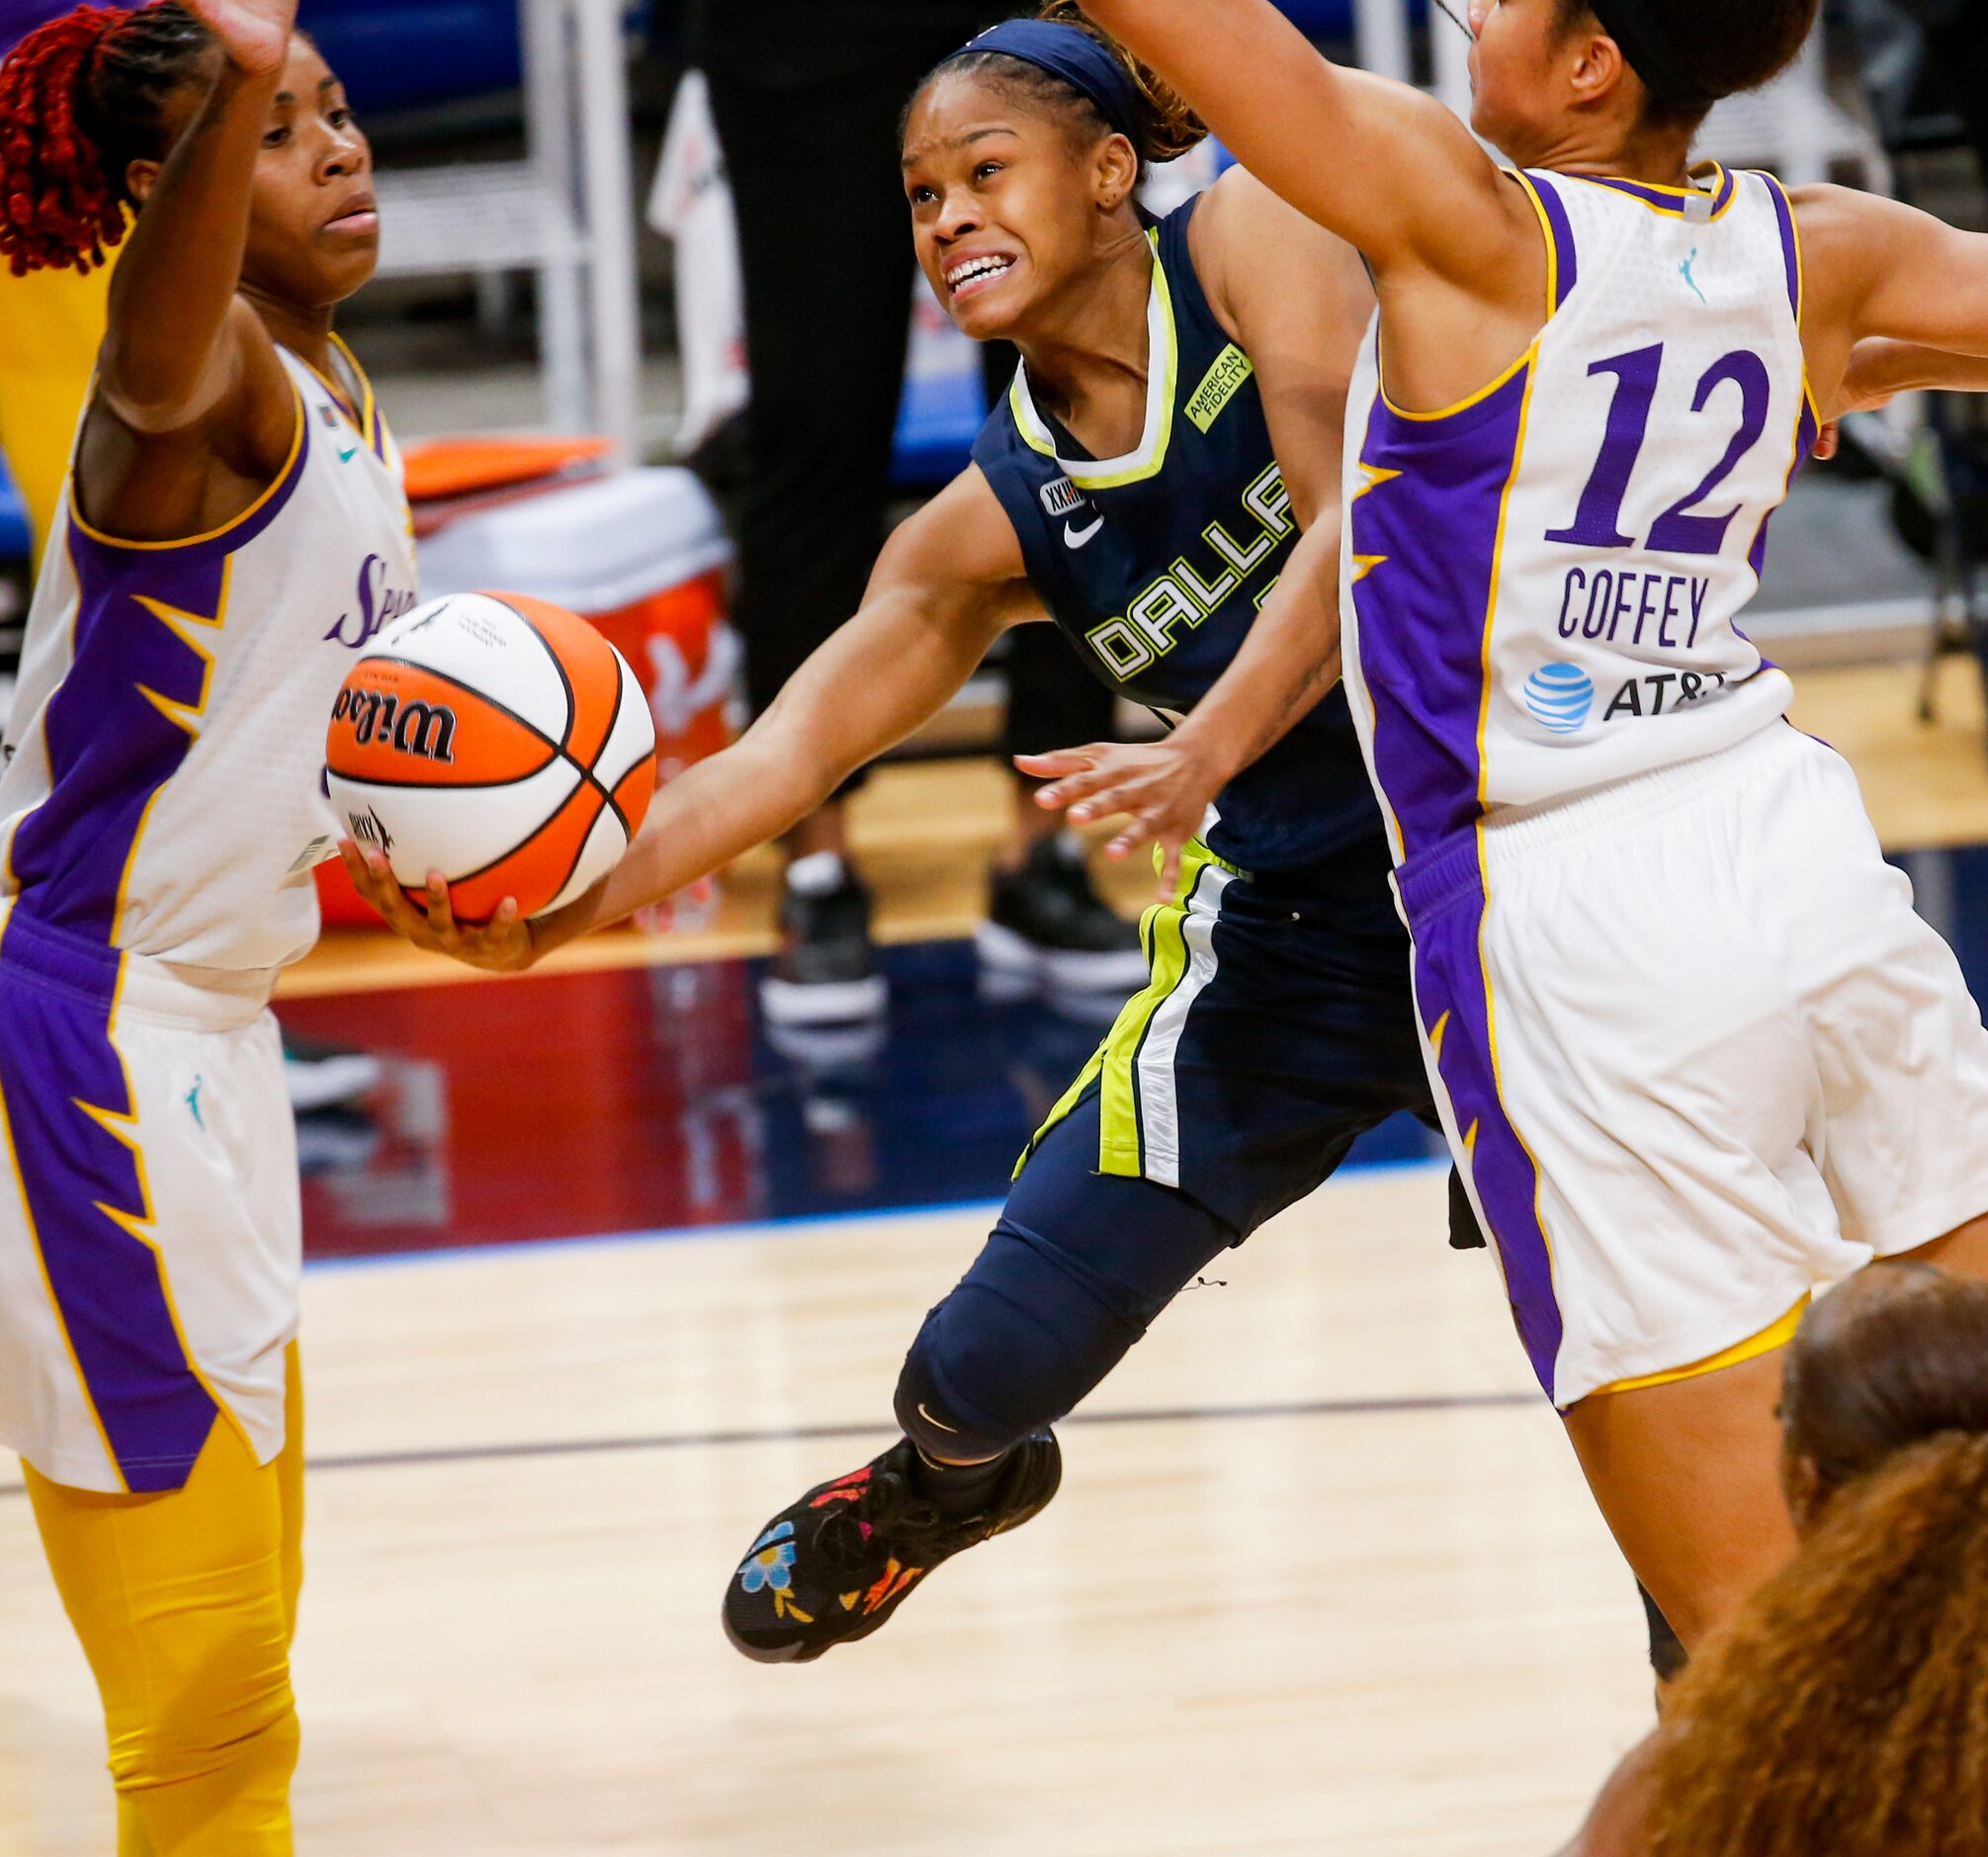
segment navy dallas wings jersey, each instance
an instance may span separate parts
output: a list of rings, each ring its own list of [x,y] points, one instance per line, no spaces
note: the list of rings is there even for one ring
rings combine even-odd
[[[1218,322],[1193,267],[1187,234],[1199,196],[1150,229],[1156,257],[1149,308],[1150,375],[1144,433],[1135,452],[1106,462],[1092,459],[1033,403],[1024,367],[982,430],[972,454],[1015,527],[1032,588],[1096,675],[1171,723],[1192,709],[1231,663],[1295,545],[1298,531],[1276,460],[1252,363]],[[1277,746],[1226,787],[1202,836],[1219,858],[1252,872],[1293,871],[1383,835],[1344,692],[1336,686]]]

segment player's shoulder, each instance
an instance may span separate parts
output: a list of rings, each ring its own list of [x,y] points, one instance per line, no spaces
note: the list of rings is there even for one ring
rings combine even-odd
[[[1249,171],[1239,166],[1231,168],[1197,198],[1189,235],[1197,264],[1237,275],[1278,262],[1359,269],[1362,264],[1353,246],[1289,204]]]
[[[1030,512],[1036,504],[1036,491],[1016,474],[992,472],[976,460],[917,511],[893,531],[880,562],[880,573],[932,585],[984,586],[1027,577],[1025,545],[1017,512]]]
[[[1175,214],[1186,227],[1197,259],[1226,259],[1256,246],[1262,239],[1288,235],[1334,238],[1241,165],[1230,167]]]
[[[1785,192],[1796,234],[1797,251],[1807,300],[1832,322],[1859,303],[1875,278],[1888,274],[1910,258],[1912,233],[1924,218],[1917,209],[1858,190],[1826,182],[1788,187]]]
[[[1223,320],[1247,346],[1249,333],[1262,323],[1280,324],[1290,318],[1338,326],[1342,304],[1353,320],[1363,323],[1373,302],[1365,263],[1352,245],[1296,210],[1244,168],[1234,167],[1203,193],[1189,230],[1189,246],[1203,290]]]
[[[1882,239],[1887,229],[1913,212],[1893,201],[1833,183],[1809,183],[1782,187],[1806,253],[1837,255],[1855,249],[1861,250]]]

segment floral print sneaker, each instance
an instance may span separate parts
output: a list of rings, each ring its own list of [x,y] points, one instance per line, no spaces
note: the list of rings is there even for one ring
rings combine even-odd
[[[1054,1434],[1043,1432],[1021,1442],[981,1512],[963,1517],[946,1517],[922,1492],[916,1448],[906,1438],[866,1466],[815,1488],[765,1526],[728,1585],[723,1614],[725,1633],[741,1654],[761,1662],[807,1661],[881,1629],[908,1593],[940,1563],[966,1548],[1022,1525],[1045,1508],[1060,1486],[1061,1456]]]

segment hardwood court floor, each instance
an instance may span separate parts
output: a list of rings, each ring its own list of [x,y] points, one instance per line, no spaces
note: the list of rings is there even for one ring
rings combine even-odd
[[[1241,1857],[1244,1852],[1387,1857],[1540,1857],[1568,1833],[1603,1769],[1649,1719],[1636,1599],[1512,1336],[1491,1262],[1443,1248],[1441,1174],[1418,1169],[1356,1175],[1290,1213],[1180,1301],[1068,1433],[1065,1492],[1037,1523],[943,1569],[880,1637],[803,1669],[750,1666],[723,1643],[715,1613],[728,1572],[776,1504],[880,1449],[896,1366],[920,1314],[978,1248],[985,1214],[949,1211],[681,1240],[521,1250],[310,1272],[304,1304],[311,1451],[309,1573],[296,1666],[306,1730],[296,1803],[305,1857],[482,1857],[485,1853],[872,1857]],[[10,1463],[0,1478],[0,1848],[13,1857],[106,1853],[110,1821],[92,1689],[53,1596]]]

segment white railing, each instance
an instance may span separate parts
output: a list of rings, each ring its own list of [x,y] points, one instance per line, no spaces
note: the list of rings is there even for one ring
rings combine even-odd
[[[527,151],[522,161],[383,171],[378,178],[383,227],[381,275],[537,273],[546,423],[557,431],[602,433],[613,441],[617,463],[635,462],[640,415],[641,346],[622,0],[520,0],[525,68]]]

